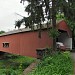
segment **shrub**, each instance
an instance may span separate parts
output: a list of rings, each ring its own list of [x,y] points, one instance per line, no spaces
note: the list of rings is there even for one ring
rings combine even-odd
[[[61,54],[57,53],[55,55],[47,57],[39,63],[35,70],[34,70],[30,73],[28,74],[31,75],[74,75],[72,74],[73,72],[73,64],[72,60],[70,56],[70,52],[66,52],[62,53],[59,53]]]

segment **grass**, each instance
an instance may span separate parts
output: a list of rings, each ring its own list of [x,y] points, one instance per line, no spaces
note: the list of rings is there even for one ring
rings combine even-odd
[[[63,53],[56,53],[55,55],[49,56],[45,58],[39,63],[35,69],[36,70],[34,70],[27,75],[73,75],[73,62],[70,55],[70,52],[65,52]]]
[[[21,75],[24,69],[28,67],[35,59],[33,58],[22,56],[18,55],[6,54],[2,57],[4,58],[0,60],[0,75]]]

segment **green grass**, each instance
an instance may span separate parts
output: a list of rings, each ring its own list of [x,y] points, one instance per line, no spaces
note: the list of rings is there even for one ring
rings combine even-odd
[[[56,53],[56,54],[45,58],[39,63],[35,69],[36,70],[34,70],[30,73],[27,75],[73,75],[73,62],[70,55],[70,52],[66,52],[62,53]]]
[[[0,60],[0,75],[21,75],[24,69],[28,67],[35,59],[33,58],[22,56],[18,55],[6,54],[5,54],[3,58],[3,59]]]

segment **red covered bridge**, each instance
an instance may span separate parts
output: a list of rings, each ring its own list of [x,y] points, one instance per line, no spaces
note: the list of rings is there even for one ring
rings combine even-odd
[[[1,35],[0,36],[0,51],[11,53],[16,54],[27,56],[33,57],[37,57],[36,50],[37,48],[41,48],[50,47],[52,46],[52,40],[48,35],[47,29],[46,28],[42,30],[42,35],[41,40],[38,36],[38,30],[34,30],[34,31],[22,29],[18,30],[5,33]],[[63,42],[67,47],[72,48],[71,46],[73,46],[67,42],[72,42],[71,32],[65,21],[60,21],[57,26],[58,29],[61,33],[61,35],[59,36],[57,41]]]

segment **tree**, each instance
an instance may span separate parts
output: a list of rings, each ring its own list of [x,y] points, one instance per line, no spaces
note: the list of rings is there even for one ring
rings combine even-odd
[[[52,0],[52,21],[53,29],[56,29],[56,0]],[[53,50],[56,50],[56,38],[53,38]]]
[[[26,1],[28,2],[28,5],[25,9],[26,12],[28,12],[29,17],[25,17],[21,20],[16,21],[16,26],[20,27],[23,21],[24,23],[25,21],[25,26],[31,28],[32,30],[35,24],[40,27],[39,32],[39,36],[41,39],[41,29],[44,23],[46,22],[47,27],[51,24],[49,24],[51,21],[52,19],[53,29],[56,29],[56,0],[26,0],[21,0],[21,3],[25,4],[23,3]],[[57,49],[56,48],[56,38],[53,38],[53,50]]]
[[[1,30],[0,33],[1,34],[5,33],[5,31]]]

